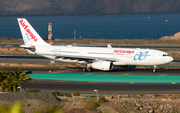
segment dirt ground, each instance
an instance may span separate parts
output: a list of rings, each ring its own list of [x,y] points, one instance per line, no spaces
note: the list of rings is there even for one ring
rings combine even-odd
[[[108,99],[108,102],[104,103],[100,103],[97,107],[96,105],[97,108],[93,108],[87,106],[93,106],[88,102],[97,102],[99,101],[95,99],[91,99],[93,100],[89,101],[89,99],[67,100],[63,100],[58,102],[49,102],[36,99],[29,99],[25,100],[11,101],[0,101],[0,105],[3,105],[7,107],[11,105],[14,103],[18,102],[22,103],[24,113],[34,113],[38,111],[44,112],[48,112],[54,108],[56,108],[60,111],[62,111],[59,113],[122,113],[118,111],[117,108],[118,103],[121,103],[129,101],[136,101],[138,100],[151,103],[153,104],[168,105],[166,104],[170,105],[177,106],[177,108],[180,108],[179,103],[180,105],[180,99],[173,100],[169,99]],[[137,110],[133,111],[132,109],[133,113],[139,113]],[[120,106],[119,109],[121,109],[125,112]]]

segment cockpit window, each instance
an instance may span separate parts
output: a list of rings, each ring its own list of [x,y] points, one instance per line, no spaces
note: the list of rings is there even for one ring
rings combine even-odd
[[[169,54],[163,54],[163,56],[169,56]]]

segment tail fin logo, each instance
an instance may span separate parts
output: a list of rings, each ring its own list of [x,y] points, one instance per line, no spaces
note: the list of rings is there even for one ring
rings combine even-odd
[[[30,40],[28,33],[25,33],[24,37],[24,41],[26,45]]]
[[[29,37],[30,35],[31,39],[33,39],[36,43],[38,39],[37,38],[30,30],[28,24],[27,26],[23,20],[20,20],[19,22],[20,24],[24,29],[27,33],[25,34],[28,39],[29,42]],[[29,36],[28,37],[28,35],[29,35]],[[26,42],[27,44],[27,41]]]

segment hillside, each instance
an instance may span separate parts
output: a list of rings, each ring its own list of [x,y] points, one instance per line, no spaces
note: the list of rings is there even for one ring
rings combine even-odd
[[[91,14],[89,15],[106,14],[125,14],[144,13],[180,13],[180,9],[179,4],[180,6],[180,0],[43,0],[43,2],[40,0],[1,0],[0,9],[0,16],[23,15],[86,15]]]

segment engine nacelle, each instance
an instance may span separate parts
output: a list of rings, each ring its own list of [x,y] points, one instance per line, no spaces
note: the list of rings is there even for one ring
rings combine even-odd
[[[92,68],[105,71],[108,71],[113,69],[113,63],[108,61],[99,61],[97,62],[93,62],[91,65]]]

